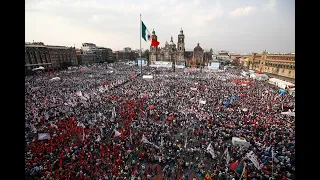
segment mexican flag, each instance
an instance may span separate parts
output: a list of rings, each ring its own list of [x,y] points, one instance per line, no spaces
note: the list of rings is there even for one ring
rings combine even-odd
[[[143,21],[141,21],[142,25],[142,33],[141,34],[143,39],[147,42],[147,41],[151,41],[151,35]]]
[[[151,41],[151,46],[158,46],[160,43],[153,37],[151,37],[151,35],[143,21],[141,21],[142,25],[142,30],[141,35],[143,39],[147,42],[147,41]]]

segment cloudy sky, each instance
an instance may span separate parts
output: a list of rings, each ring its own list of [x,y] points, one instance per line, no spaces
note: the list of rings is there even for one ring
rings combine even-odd
[[[171,34],[175,43],[177,42],[177,36],[182,26],[185,36],[186,50],[192,50],[198,43],[205,49],[213,48],[214,51],[224,50],[245,53],[259,52],[266,50],[269,52],[295,52],[295,0],[26,0],[25,9],[25,42],[40,41],[50,45],[60,45],[81,47],[81,43],[86,42],[91,42],[101,46],[112,48],[114,50],[120,50],[124,47],[130,47],[134,49],[138,49],[140,44],[140,12],[142,15],[142,19],[150,32],[154,28],[161,46],[165,45],[165,41],[170,41]],[[142,48],[147,49],[150,45],[142,40]]]

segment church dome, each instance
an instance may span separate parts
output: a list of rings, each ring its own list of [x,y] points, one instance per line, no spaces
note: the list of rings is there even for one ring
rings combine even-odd
[[[201,51],[204,50],[200,47],[199,42],[196,47],[195,46],[194,51]]]

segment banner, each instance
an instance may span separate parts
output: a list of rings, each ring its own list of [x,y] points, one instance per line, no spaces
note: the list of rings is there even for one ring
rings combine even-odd
[[[228,148],[226,148],[225,152],[224,150],[224,155],[226,155],[226,163],[229,164],[230,160],[230,155],[228,151]]]
[[[51,139],[50,135],[47,133],[38,133],[38,140],[40,140]]]
[[[211,143],[210,143],[207,148],[207,151],[211,154],[213,159],[215,158],[214,151],[213,147],[212,147]]]
[[[262,167],[264,165],[259,163],[257,158],[253,151],[250,151],[246,156],[247,158],[251,160],[255,167],[256,167],[259,171]]]

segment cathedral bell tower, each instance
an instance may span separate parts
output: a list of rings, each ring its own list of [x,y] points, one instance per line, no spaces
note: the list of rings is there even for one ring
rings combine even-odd
[[[180,34],[178,36],[177,51],[178,55],[177,53],[178,57],[177,60],[184,60],[185,45],[184,38],[185,40],[185,36],[184,36],[182,28],[181,27]]]
[[[149,57],[150,55],[149,60],[150,62],[157,61],[158,47],[150,46],[150,53]],[[157,40],[157,37],[155,33],[154,29],[153,29],[151,37]]]

